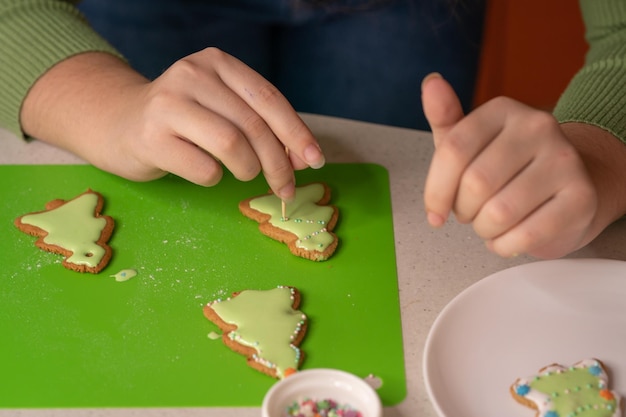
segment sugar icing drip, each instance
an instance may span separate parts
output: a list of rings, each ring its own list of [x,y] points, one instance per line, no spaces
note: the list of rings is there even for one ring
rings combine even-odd
[[[137,276],[137,271],[133,269],[124,269],[113,275],[110,275],[110,277],[114,277],[117,282],[124,282],[129,280]]]

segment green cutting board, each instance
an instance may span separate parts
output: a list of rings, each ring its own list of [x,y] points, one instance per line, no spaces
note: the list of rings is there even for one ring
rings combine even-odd
[[[296,286],[302,293],[301,309],[309,318],[309,330],[301,347],[306,354],[303,369],[325,367],[342,369],[363,376],[373,374],[384,381],[379,391],[385,405],[393,405],[404,399],[406,390],[388,172],[383,167],[371,164],[330,164],[323,169],[297,172],[298,185],[316,181],[326,181],[332,189],[332,203],[340,209],[340,220],[335,230],[341,242],[334,256],[326,262],[314,262],[293,256],[286,246],[259,233],[255,222],[238,213],[238,201],[267,192],[263,177],[247,183],[236,181],[228,172],[220,184],[211,188],[198,187],[172,175],[149,183],[130,182],[89,166],[1,166],[0,251],[0,408],[260,406],[263,396],[276,381],[246,366],[245,358],[208,336],[219,329],[203,317],[202,307],[208,302],[244,289],[270,289],[280,285]],[[17,216],[42,209],[48,200],[72,198],[90,188],[105,196],[104,214],[114,217],[117,226],[110,241],[114,254],[108,266],[99,275],[76,273],[61,267],[61,256],[34,247],[35,238],[19,231],[12,223]],[[110,276],[126,268],[136,269],[139,275],[123,283]]]

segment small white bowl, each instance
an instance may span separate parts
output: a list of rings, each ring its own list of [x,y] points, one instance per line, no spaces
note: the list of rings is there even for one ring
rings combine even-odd
[[[379,396],[371,386],[361,378],[344,371],[332,369],[311,369],[300,371],[287,377],[273,385],[264,398],[262,405],[262,417],[286,417],[288,407],[298,401],[306,399],[320,400],[331,399],[342,405],[348,405],[352,408],[360,411],[363,417],[382,417],[382,406]]]

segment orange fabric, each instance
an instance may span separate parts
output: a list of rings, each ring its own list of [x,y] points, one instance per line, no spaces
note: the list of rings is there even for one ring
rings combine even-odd
[[[551,110],[572,77],[583,64],[587,46],[584,36],[584,26],[577,0],[492,0],[488,2],[482,53],[475,100],[475,105],[481,104],[496,96],[505,95],[539,108]]]

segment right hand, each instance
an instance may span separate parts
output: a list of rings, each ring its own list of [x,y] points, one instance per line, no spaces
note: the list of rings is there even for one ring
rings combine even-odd
[[[198,184],[213,185],[221,179],[221,162],[240,180],[250,180],[262,171],[270,187],[278,196],[288,199],[293,198],[294,186],[293,169],[302,169],[309,166],[316,168],[323,166],[324,159],[319,147],[311,132],[281,93],[265,79],[235,58],[215,48],[209,48],[177,61],[158,78],[138,89],[136,98],[121,121],[118,140],[127,157],[122,169],[132,169],[127,175],[142,179],[151,179],[165,172],[171,172]]]
[[[241,180],[250,180],[262,172],[272,190],[282,199],[291,200],[295,191],[294,169],[323,167],[324,157],[315,138],[284,96],[264,78],[237,59],[215,48],[208,48],[177,61],[158,78],[150,82],[113,56],[101,53],[89,53],[78,55],[56,65],[40,81],[54,84],[54,75],[63,80],[56,87],[66,92],[73,90],[73,94],[66,94],[68,112],[75,111],[77,116],[58,136],[71,136],[74,129],[74,138],[52,139],[99,167],[126,178],[141,181],[156,179],[170,172],[197,184],[212,186],[222,178],[222,164]],[[36,137],[45,140],[48,135],[35,133]],[[59,124],[58,117],[50,120],[49,124]],[[81,73],[80,78],[71,78],[71,73]],[[39,91],[46,94],[42,86]]]

